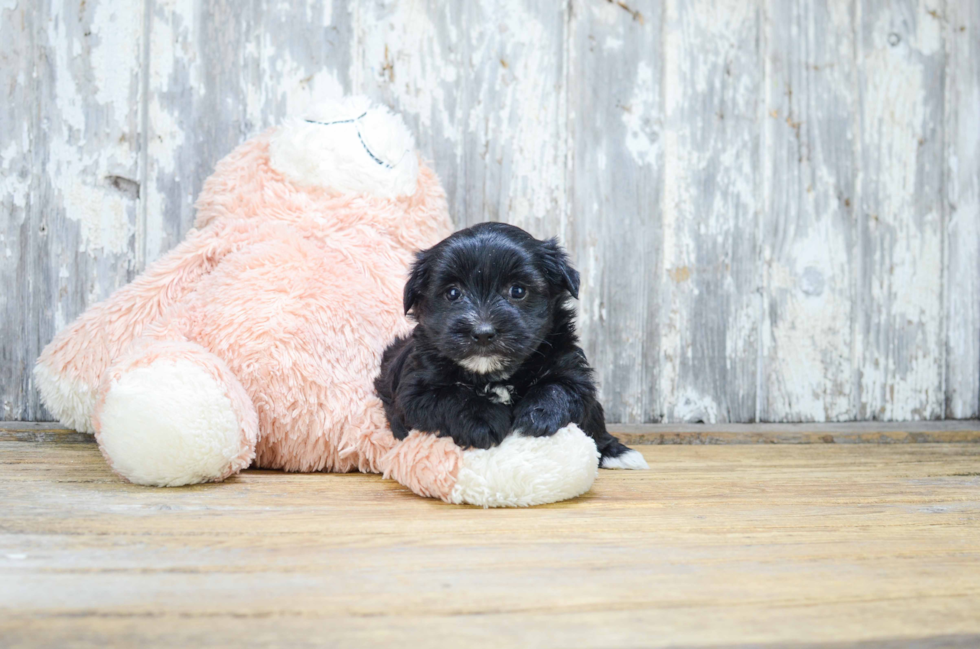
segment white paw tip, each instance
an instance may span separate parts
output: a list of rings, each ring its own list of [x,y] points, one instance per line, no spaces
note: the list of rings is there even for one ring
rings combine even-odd
[[[602,459],[601,468],[606,469],[643,470],[648,470],[649,466],[641,453],[631,449],[617,457],[607,457]]]

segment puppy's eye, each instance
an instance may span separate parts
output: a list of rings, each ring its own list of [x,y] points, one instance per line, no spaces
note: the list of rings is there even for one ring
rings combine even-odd
[[[527,292],[526,288],[522,286],[518,285],[513,285],[510,289],[510,297],[516,300],[521,300],[526,296]]]
[[[455,301],[459,299],[462,294],[460,290],[455,287],[451,287],[453,288],[448,289],[445,294],[446,298],[450,301]]]

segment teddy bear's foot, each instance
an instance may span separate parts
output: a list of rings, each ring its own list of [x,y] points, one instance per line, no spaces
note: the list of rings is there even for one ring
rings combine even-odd
[[[465,503],[488,507],[525,507],[555,502],[577,497],[590,489],[597,475],[599,456],[595,443],[574,424],[570,424],[549,437],[527,437],[511,434],[499,446],[485,450],[467,450],[462,453],[462,461],[448,502],[459,504]]]
[[[525,507],[555,502],[579,496],[590,489],[598,473],[599,455],[595,443],[573,423],[549,437],[527,437],[511,434],[498,446],[485,450],[462,450],[448,438],[413,431],[404,441],[395,444],[382,460],[385,477],[393,478],[420,495],[438,498],[453,504],[469,504],[487,507]]]
[[[255,409],[240,383],[222,360],[192,342],[151,342],[137,348],[110,369],[99,390],[93,422],[101,450],[113,469],[131,483],[158,486],[176,486],[221,480],[249,465],[254,456],[258,424]]]

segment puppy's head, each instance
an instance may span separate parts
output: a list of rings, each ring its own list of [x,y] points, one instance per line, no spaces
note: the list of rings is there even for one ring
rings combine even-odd
[[[515,370],[542,342],[553,324],[555,313],[569,295],[578,297],[579,275],[570,265],[566,254],[554,239],[542,241],[511,225],[496,223],[483,223],[452,235],[432,248],[419,253],[404,291],[404,306],[407,314],[410,309],[440,354],[476,374],[507,374]]]

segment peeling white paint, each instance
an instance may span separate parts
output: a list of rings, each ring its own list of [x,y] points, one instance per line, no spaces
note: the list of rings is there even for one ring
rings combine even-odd
[[[192,93],[199,100],[208,92],[201,69],[203,64],[193,46],[200,35],[195,0],[169,0],[154,3],[150,28],[150,52],[147,106],[148,131],[146,135],[147,157],[146,182],[142,192],[145,226],[143,247],[145,251],[144,263],[149,264],[167,251],[167,229],[165,225],[173,215],[167,214],[168,202],[161,185],[183,175],[177,165],[177,156],[182,147],[193,139],[186,133],[172,108],[170,96],[182,92]]]
[[[669,0],[640,21],[615,3],[549,5],[521,0],[443,4],[427,1],[340,2],[265,0],[242,7],[214,6],[222,38],[216,39],[198,0],[154,0],[145,6],[151,30],[143,35],[144,5],[92,0],[84,5],[1,1],[0,77],[12,88],[42,90],[41,131],[32,134],[30,121],[0,134],[0,203],[14,214],[0,231],[0,268],[6,277],[22,266],[20,232],[30,229],[47,262],[26,312],[44,314],[43,331],[66,325],[85,306],[126,281],[128,269],[162,255],[185,231],[196,189],[211,164],[239,141],[318,100],[360,90],[402,111],[446,183],[454,216],[463,224],[491,218],[510,221],[538,235],[561,235],[582,273],[582,340],[603,379],[608,411],[614,418],[717,421],[758,416],[774,419],[922,418],[942,415],[977,416],[980,377],[980,173],[977,13],[970,3],[873,5],[833,2],[823,6]],[[35,80],[9,35],[26,10],[42,65]],[[602,57],[601,98],[575,76]],[[21,413],[20,396],[3,393],[4,413]],[[579,193],[584,169],[596,178]],[[149,68],[139,69],[148,37]],[[125,181],[139,181],[139,200]],[[621,278],[627,262],[636,272]]]
[[[850,172],[853,168],[851,119],[858,107],[851,86],[855,73],[853,61],[854,40],[853,19],[847,5],[815,6],[812,20],[802,21],[797,5],[777,5],[766,25],[768,80],[762,118],[766,142],[763,187],[766,215],[760,226],[763,274],[759,361],[759,410],[762,419],[781,421],[834,421],[850,419],[854,404],[853,381],[855,366],[852,352],[856,272],[852,210],[858,203]],[[780,26],[789,23],[799,27],[787,35]]]
[[[929,160],[921,157],[927,150],[941,151],[928,141],[934,120],[942,117],[941,99],[927,93],[927,83],[943,64],[932,17],[920,17],[914,37],[908,35],[909,22],[900,20],[893,12],[881,10],[879,15],[866,16],[874,25],[871,41],[865,45],[861,76],[864,86],[861,120],[866,136],[862,153],[865,171],[862,182],[862,210],[869,220],[871,268],[869,299],[870,327],[858,331],[863,360],[861,368],[861,404],[864,416],[887,419],[918,419],[940,417],[944,408],[941,384],[943,358],[941,316],[943,242],[938,199],[938,169],[930,173]]]
[[[22,137],[20,142],[15,141],[13,137],[8,145],[0,154],[0,202],[9,200],[12,205],[22,210],[26,207],[28,198],[30,194],[30,176],[22,176],[15,167],[23,151],[28,150],[28,137],[26,124],[22,130]],[[21,223],[26,216],[25,212],[21,212]]]
[[[692,3],[668,1],[665,8],[663,77],[665,114],[664,141],[663,248],[660,274],[660,346],[663,360],[658,375],[659,409],[667,421],[688,420],[695,416],[709,422],[756,417],[756,369],[759,307],[756,295],[755,252],[752,246],[758,161],[754,158],[757,135],[755,121],[762,80],[760,60],[754,48],[733,48],[732,43],[758,42],[756,7],[738,1],[719,3],[707,1]],[[679,278],[681,269],[690,281],[674,281],[669,269]],[[681,394],[690,405],[686,406],[676,397]]]
[[[494,66],[492,52],[501,52],[508,66],[501,65],[495,84],[483,84],[480,89],[479,101],[471,111],[471,124],[473,111],[483,115],[484,106],[494,106],[489,129],[482,132],[482,137],[497,143],[509,143],[510,165],[506,177],[511,202],[507,220],[534,232],[538,230],[534,221],[556,213],[563,215],[565,211],[565,139],[559,135],[565,132],[561,68],[557,57],[561,50],[541,19],[518,0],[509,0],[498,8],[494,3],[483,1],[480,5],[486,16],[499,16],[500,23],[489,20],[489,29],[479,43],[489,51],[476,50],[476,56]]]
[[[62,123],[77,132],[83,131],[85,124],[85,119],[83,111],[83,102],[72,74],[72,62],[80,53],[76,34],[70,39],[66,27],[67,19],[58,9],[54,9],[48,28],[48,42],[60,45],[54,48],[54,90],[55,106]]]
[[[654,94],[653,70],[645,60],[638,64],[634,89],[634,93],[628,106],[623,111],[623,120],[627,129],[626,146],[635,160],[640,164],[652,165],[657,162],[659,153],[657,145],[659,141],[653,117],[657,111],[656,105],[660,99]]]
[[[720,415],[720,410],[717,403],[708,395],[699,392],[689,387],[680,389],[671,396],[672,403],[671,421],[691,423],[708,423],[717,422],[723,419]]]
[[[346,92],[335,71],[330,69],[311,69],[308,64],[297,61],[288,50],[273,47],[267,42],[253,55],[259,60],[259,68],[264,74],[246,89],[247,95],[246,109],[249,121],[256,131],[263,130],[269,119],[267,114],[271,106],[284,106],[289,108],[282,113],[303,114],[310,106],[319,102],[340,99]]]
[[[373,16],[360,33],[364,59],[367,63],[370,82],[385,89],[398,109],[417,118],[421,131],[435,131],[452,140],[459,137],[459,133],[455,126],[455,116],[447,106],[447,91],[452,91],[457,78],[457,67],[462,63],[453,57],[446,44],[432,35],[439,33],[426,7],[418,3],[379,3],[379,15]]]
[[[975,37],[980,25],[980,13],[975,3],[948,3],[945,8],[948,25],[947,55],[944,94],[944,129],[947,139],[946,197],[948,208],[946,231],[947,248],[944,293],[946,300],[946,378],[947,416],[957,418],[976,417],[980,409],[980,312],[980,41]]]
[[[63,195],[66,207],[66,216],[80,224],[82,235],[78,252],[90,252],[100,249],[106,253],[123,253],[127,252],[129,237],[133,234],[133,229],[127,218],[127,206],[129,202],[110,195],[102,188],[92,187],[78,180],[69,180]]]
[[[95,5],[94,17],[88,29],[90,42],[95,43],[90,47],[92,67],[98,71],[95,78],[96,100],[110,110],[112,122],[116,124],[125,124],[135,115],[130,102],[121,102],[122,98],[137,97],[134,93],[138,70],[132,63],[141,59],[140,48],[143,16],[141,11],[126,10],[110,0],[102,0]]]
[[[623,48],[624,42],[622,38],[607,36],[603,42],[603,49],[608,51],[611,50],[619,50]]]
[[[55,120],[62,128],[53,130],[48,142],[47,177],[67,218],[80,224],[79,253],[131,255],[129,240],[134,230],[135,201],[114,189],[106,180],[111,175],[135,176],[136,155],[129,129],[134,128],[138,109],[132,102],[138,95],[138,75],[134,71],[134,62],[137,67],[142,25],[140,10],[125,12],[104,9],[98,5],[91,24],[78,31],[68,32],[68,21],[75,19],[56,10],[48,30],[48,41],[53,49],[55,68],[54,98],[56,110]],[[83,38],[100,44],[91,48],[89,60],[95,73],[94,92],[80,88],[75,76],[79,66],[74,65]],[[92,121],[103,110],[108,120],[108,128]]]
[[[503,2],[476,2],[458,6],[466,22],[465,38],[458,37],[456,27],[446,22],[446,13],[420,3],[384,3],[362,20],[364,73],[367,83],[418,124],[421,147],[435,146],[458,165],[474,160],[490,182],[481,189],[495,193],[484,197],[486,214],[469,216],[473,221],[499,217],[544,235],[542,224],[558,217],[559,229],[551,234],[563,235],[566,209],[564,185],[565,169],[565,118],[562,67],[562,14],[518,0]]]

